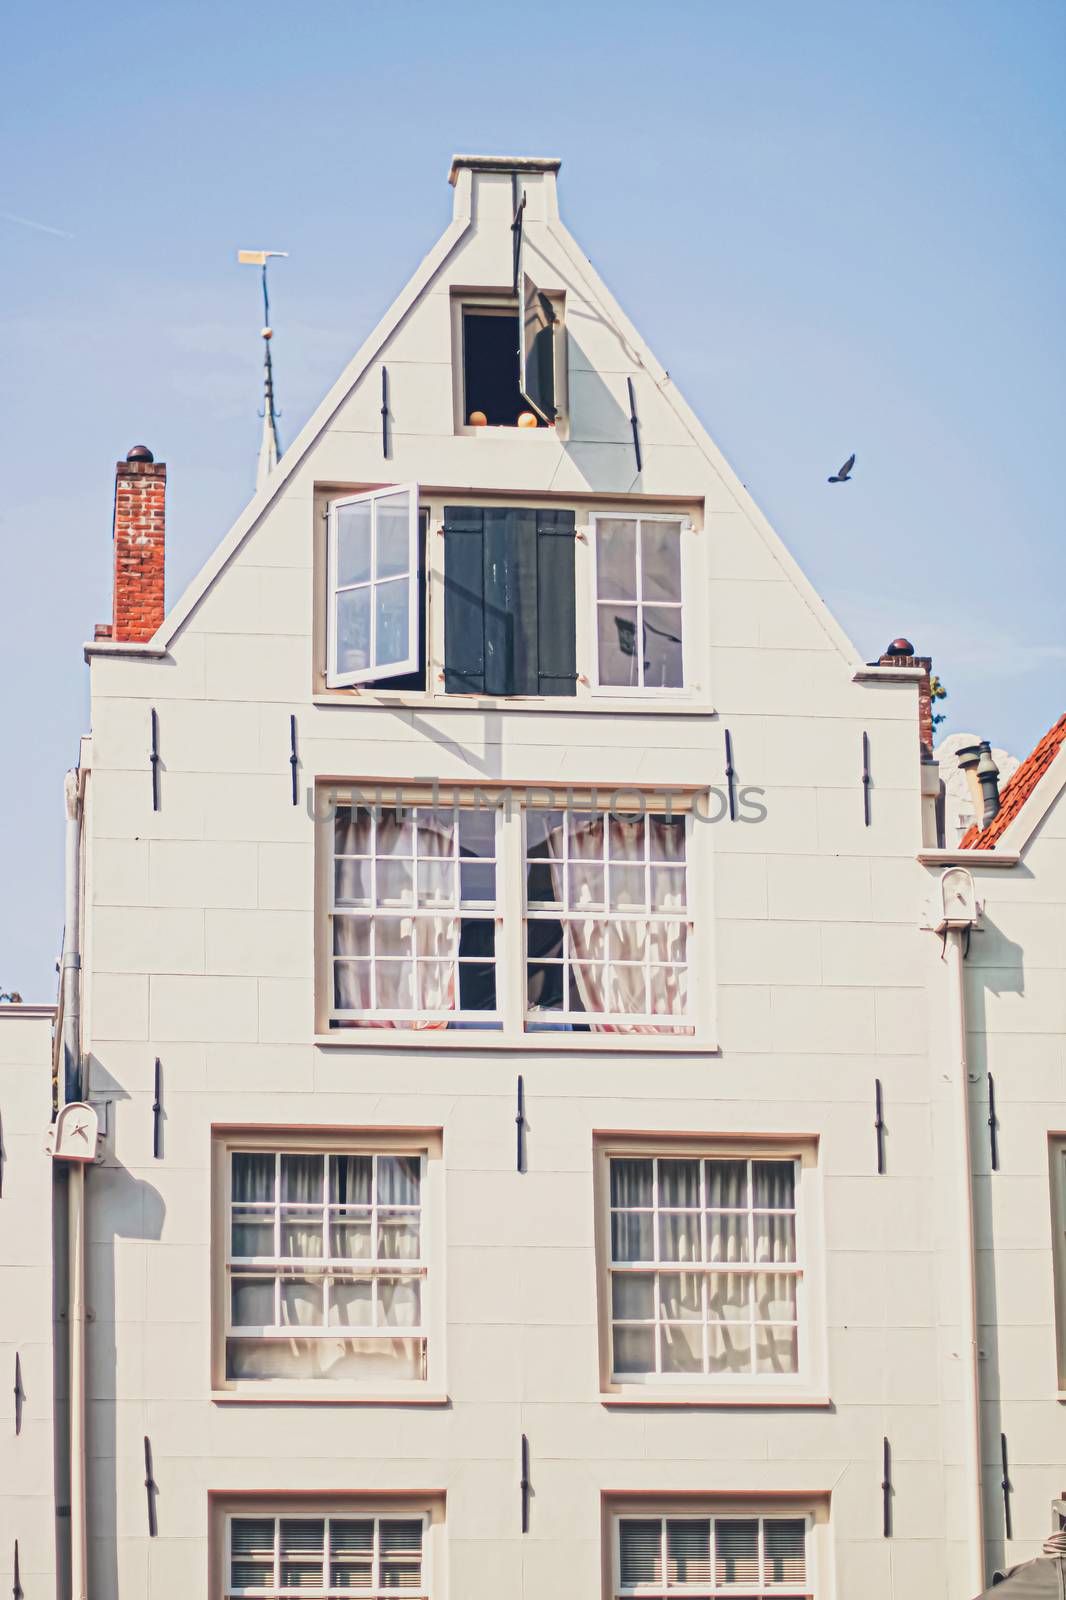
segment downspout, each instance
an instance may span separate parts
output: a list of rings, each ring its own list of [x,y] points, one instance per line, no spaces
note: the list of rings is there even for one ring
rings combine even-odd
[[[71,1543],[71,1600],[87,1600],[86,1396],[85,1389],[85,1169],[81,1160],[66,1161],[68,1180],[68,1295],[70,1515]],[[66,814],[65,919],[61,969],[63,1005],[62,1035],[65,1103],[80,1101],[82,1090],[80,1007],[81,971],[80,930],[80,893],[82,814],[81,772],[71,769],[65,779]]]
[[[964,1504],[967,1508],[967,1592],[980,1593],[984,1587],[984,1519],[982,1485],[982,1443],[975,1248],[965,981],[964,961],[972,930],[980,916],[969,872],[956,867],[942,874],[943,917],[937,930],[944,940],[943,956],[948,968],[946,999],[947,1013],[947,1075],[952,1086],[957,1135],[955,1170],[957,1218],[961,1246],[958,1315],[962,1380]]]

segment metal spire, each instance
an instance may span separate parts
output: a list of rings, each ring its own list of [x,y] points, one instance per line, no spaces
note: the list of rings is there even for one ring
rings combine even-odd
[[[287,252],[240,250],[237,255],[239,264],[258,265],[261,269],[261,275],[264,311],[264,325],[262,329],[264,348],[263,430],[258,459],[256,482],[257,491],[261,489],[276,466],[281,453],[277,429],[278,413],[275,406],[271,351],[272,329],[270,325],[267,273],[268,259],[287,257]]]

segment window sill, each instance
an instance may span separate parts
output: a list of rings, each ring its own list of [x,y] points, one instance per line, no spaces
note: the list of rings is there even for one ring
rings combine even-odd
[[[314,1034],[312,1044],[324,1048],[385,1049],[479,1051],[518,1051],[526,1054],[567,1052],[577,1054],[649,1054],[718,1055],[720,1048],[716,1042],[694,1036],[548,1033],[530,1033],[517,1036],[487,1029],[483,1032],[460,1030],[410,1030],[406,1033],[392,1029],[351,1028]]]
[[[214,1404],[223,1405],[255,1404],[260,1405],[406,1406],[417,1406],[443,1408],[451,1405],[450,1397],[445,1393],[425,1393],[399,1390],[393,1391],[358,1393],[349,1390],[341,1393],[310,1392],[308,1387],[270,1390],[232,1389],[211,1390],[209,1398]]]
[[[597,693],[586,697],[503,697],[476,695],[438,694],[405,690],[381,691],[341,688],[315,691],[311,696],[312,704],[323,707],[341,705],[416,710],[539,713],[563,713],[573,715],[640,715],[707,718],[717,716],[716,707],[703,700],[634,700]]]
[[[687,1390],[672,1393],[650,1388],[638,1394],[628,1390],[601,1392],[600,1403],[606,1408],[667,1408],[710,1409],[733,1408],[766,1409],[830,1409],[833,1403],[830,1397],[805,1391],[774,1391],[744,1390],[716,1392]]]

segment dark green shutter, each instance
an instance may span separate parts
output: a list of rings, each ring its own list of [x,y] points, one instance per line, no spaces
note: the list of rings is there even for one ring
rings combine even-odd
[[[542,511],[537,511],[538,589],[538,662],[539,694],[553,696],[575,696],[576,689],[575,513],[571,511]]]
[[[445,508],[445,689],[447,693],[485,693],[484,586],[484,512],[479,508]]]
[[[493,695],[574,695],[576,691],[576,617],[574,564],[575,513],[571,511],[536,511],[525,508],[493,508],[445,507],[445,690],[450,693],[485,693]]]

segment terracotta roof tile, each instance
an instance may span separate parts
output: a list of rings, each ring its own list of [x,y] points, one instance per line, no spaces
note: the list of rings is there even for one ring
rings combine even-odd
[[[1000,808],[995,817],[983,830],[973,824],[959,843],[961,849],[989,850],[993,848],[1011,823],[1019,814],[1045,773],[1050,767],[1066,740],[1066,715],[1064,713],[1016,770],[1002,791]]]

